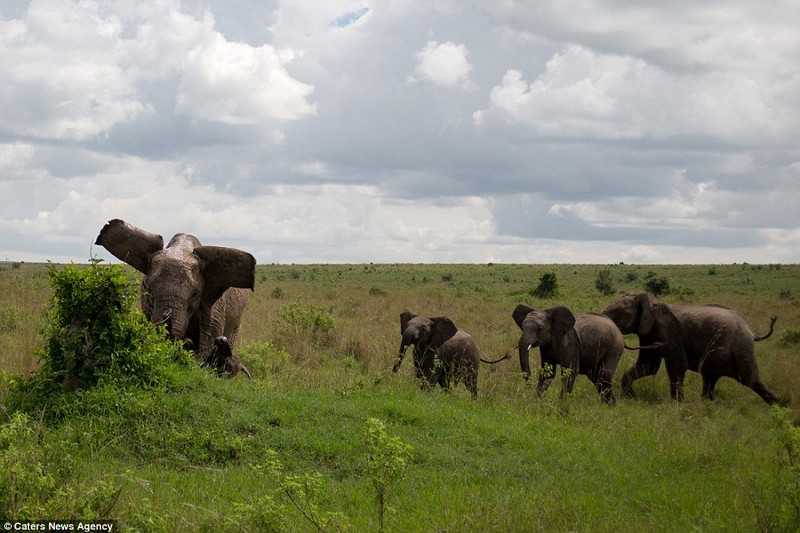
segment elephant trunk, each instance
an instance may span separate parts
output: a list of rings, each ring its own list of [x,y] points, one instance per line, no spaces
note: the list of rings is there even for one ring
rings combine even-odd
[[[525,339],[520,339],[518,346],[519,352],[519,358],[520,362],[521,370],[527,382],[530,382],[531,378],[531,373],[529,357],[529,352],[530,346],[529,342]]]
[[[408,343],[405,336],[401,342],[400,348],[398,352],[397,359],[392,369],[393,372],[397,372],[400,367],[405,354],[405,352],[410,343]]]
[[[181,306],[172,301],[156,301],[152,309],[151,320],[155,326],[164,326],[170,339],[175,340],[184,340],[188,326],[188,320],[187,313],[183,310],[183,306]]]

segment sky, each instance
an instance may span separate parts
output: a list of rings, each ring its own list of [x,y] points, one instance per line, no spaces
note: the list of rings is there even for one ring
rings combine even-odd
[[[0,11],[0,261],[86,262],[91,258],[114,259],[93,241],[107,220],[118,218],[168,239],[177,232],[193,233],[205,244],[236,247],[252,253],[259,263],[627,263],[638,264],[800,263],[800,8],[796,1],[640,1],[302,0],[1,0]]]

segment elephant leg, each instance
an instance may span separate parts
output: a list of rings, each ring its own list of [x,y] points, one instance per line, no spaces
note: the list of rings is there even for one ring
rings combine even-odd
[[[780,403],[780,397],[776,395],[768,389],[764,383],[759,380],[750,385],[750,387],[753,390],[767,403],[771,405]]]
[[[562,365],[562,379],[563,381],[561,393],[561,399],[563,400],[572,393],[577,375],[578,374],[577,369],[571,368],[565,369]]]
[[[739,381],[744,385],[749,387],[755,392],[767,403],[771,405],[780,403],[780,398],[766,387],[766,385],[761,380],[757,368],[743,376],[740,376]]]
[[[662,359],[660,355],[656,355],[649,353],[642,352],[633,366],[624,373],[622,380],[622,391],[623,395],[633,395],[632,382],[640,378],[651,375],[655,375],[658,371],[660,367]],[[653,351],[648,349],[648,352]]]
[[[478,374],[476,370],[471,370],[465,377],[464,381],[465,385],[473,398],[476,398],[478,393]]]
[[[450,385],[449,381],[449,377],[442,366],[438,365],[432,372],[425,383],[426,387],[430,388],[434,388],[436,384],[439,384],[444,390],[448,390]]]
[[[709,400],[714,400],[714,389],[717,382],[721,376],[715,374],[711,374],[703,373],[702,376],[703,384],[702,397]]]
[[[666,360],[665,364],[670,385],[670,390],[671,398],[679,402],[683,401],[684,395],[684,384],[685,374],[687,370],[687,365],[679,359],[671,358]]]
[[[551,383],[554,377],[554,368],[550,368],[542,366],[539,373],[537,384],[537,395],[542,396],[547,389]]]
[[[609,404],[615,404],[616,400],[613,390],[613,373],[607,369],[601,368],[597,375],[597,379],[595,384],[602,401]]]

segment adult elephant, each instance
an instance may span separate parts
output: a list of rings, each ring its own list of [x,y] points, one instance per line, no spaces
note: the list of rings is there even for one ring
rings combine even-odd
[[[476,344],[471,335],[457,327],[451,319],[445,316],[428,318],[407,310],[400,314],[401,334],[402,338],[397,360],[393,367],[393,372],[397,372],[400,367],[408,345],[414,345],[413,358],[416,375],[423,387],[439,385],[444,389],[449,389],[451,380],[457,383],[461,380],[474,398],[478,394],[478,373],[480,362],[493,364],[506,359],[507,355],[495,361],[489,361],[481,358]]]
[[[575,314],[564,305],[542,310],[537,310],[525,304],[519,304],[511,314],[521,331],[518,347],[521,367],[526,379],[530,380],[529,348],[540,348],[541,364],[536,391],[541,394],[547,389],[555,374],[556,366],[561,366],[562,372],[568,372],[561,391],[561,398],[565,397],[572,392],[577,374],[586,375],[596,387],[602,401],[609,403],[616,402],[612,384],[613,377],[624,350],[624,340],[618,328],[610,319],[600,314],[588,313]]]
[[[757,336],[743,317],[730,308],[715,304],[678,306],[655,301],[648,292],[625,296],[609,306],[602,312],[614,321],[623,333],[637,333],[641,344],[652,344],[663,343],[660,347],[640,352],[637,362],[623,375],[622,388],[624,394],[632,393],[632,382],[644,376],[656,374],[663,358],[670,383],[671,398],[679,401],[683,400],[683,382],[687,370],[700,372],[703,382],[703,398],[713,399],[715,386],[720,377],[730,377],[751,388],[767,403],[772,404],[779,402],[779,398],[764,385],[760,378],[754,354],[754,341],[764,340],[771,335],[776,318],[772,317],[769,332],[762,336]]]
[[[103,246],[114,256],[143,273],[141,305],[143,311],[154,324],[165,326],[171,339],[184,341],[187,347],[195,351],[198,362],[206,363],[214,348],[214,338],[224,335],[232,346],[235,342],[249,293],[254,289],[256,261],[251,254],[232,248],[202,245],[195,236],[182,233],[176,234],[164,248],[162,236],[151,233],[118,219],[113,219],[104,226],[96,240],[96,244]]]

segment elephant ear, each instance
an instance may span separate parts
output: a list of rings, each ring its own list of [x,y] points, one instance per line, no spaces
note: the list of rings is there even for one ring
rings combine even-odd
[[[400,314],[400,330],[401,336],[407,328],[410,321],[411,320],[419,315],[413,312],[407,309]]]
[[[517,305],[512,314],[514,320],[521,330],[523,322],[529,313],[535,310],[535,309],[525,304]]]
[[[431,332],[430,348],[436,349],[452,337],[458,332],[458,329],[454,322],[448,317],[434,317],[430,319],[432,323]]]
[[[637,295],[636,300],[638,306],[639,324],[638,335],[645,335],[651,331],[655,324],[655,316],[653,300],[650,294],[646,292],[644,292]]]
[[[234,287],[254,290],[256,260],[251,254],[237,249],[215,246],[197,246],[192,252],[201,259],[204,282],[203,297],[204,302],[210,306],[229,288]]]
[[[570,309],[564,306],[558,306],[545,311],[551,322],[552,334],[554,338],[561,339],[566,335],[568,331],[574,327],[576,320],[574,315]]]
[[[150,267],[150,258],[154,253],[163,249],[163,239],[161,235],[148,232],[125,222],[120,219],[113,219],[104,226],[97,237],[95,244],[100,245],[107,249],[112,255],[130,265],[144,274],[148,274]]]

